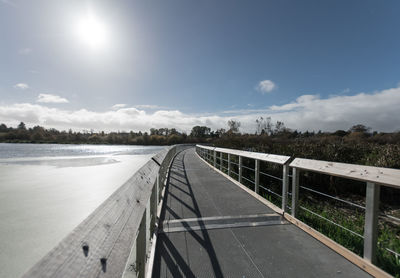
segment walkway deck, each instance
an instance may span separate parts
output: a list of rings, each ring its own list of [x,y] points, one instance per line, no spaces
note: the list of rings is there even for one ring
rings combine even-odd
[[[163,232],[158,236],[153,272],[153,277],[317,277],[369,277],[371,276],[297,227],[282,220],[279,215],[230,181],[212,169],[196,155],[193,148],[180,153],[174,160],[161,214]]]

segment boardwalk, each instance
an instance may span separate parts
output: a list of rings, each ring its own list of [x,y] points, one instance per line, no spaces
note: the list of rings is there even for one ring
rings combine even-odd
[[[157,242],[153,273],[153,277],[317,277],[370,277],[368,274],[297,227],[283,220],[278,214],[233,183],[212,169],[196,155],[194,148],[179,153],[173,163],[161,215],[163,223]]]

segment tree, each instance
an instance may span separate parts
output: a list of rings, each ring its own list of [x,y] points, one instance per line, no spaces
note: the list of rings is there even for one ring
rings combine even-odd
[[[346,131],[342,130],[338,130],[333,133],[331,134],[333,135],[340,136],[338,137],[343,137],[347,135],[348,133]]]
[[[150,135],[157,135],[158,134],[158,130],[154,128],[150,128]]]
[[[21,130],[26,130],[26,126],[25,123],[21,122],[20,123],[17,128]]]
[[[222,137],[222,134],[223,136],[226,132],[226,130],[222,128],[218,129],[217,129],[215,133],[217,136],[218,137]]]
[[[239,129],[241,125],[242,124],[238,121],[233,120],[229,120],[228,123],[229,130],[227,131],[230,133],[239,133]]]
[[[6,125],[5,124],[1,124],[0,127],[0,132],[4,132],[8,131],[8,129]]]
[[[258,118],[260,119],[256,119],[257,128],[256,133],[257,134],[266,134],[271,135],[273,132],[273,125],[271,121],[271,117],[268,117],[264,119],[263,117]]]
[[[190,136],[192,137],[196,137],[200,138],[208,136],[210,134],[211,130],[209,127],[203,126],[196,126],[192,128]]]
[[[275,128],[274,133],[277,134],[282,132],[286,130],[284,123],[280,121],[277,121],[275,125]]]
[[[353,126],[348,130],[351,132],[370,133],[368,132],[372,129],[369,127],[365,127],[367,126],[360,124],[358,124]]]

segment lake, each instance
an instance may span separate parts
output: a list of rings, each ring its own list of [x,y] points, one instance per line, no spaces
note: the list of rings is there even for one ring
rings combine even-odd
[[[158,146],[131,146],[85,145],[41,144],[14,144],[0,143],[0,277],[19,277],[48,252],[128,179],[155,154],[163,148]]]

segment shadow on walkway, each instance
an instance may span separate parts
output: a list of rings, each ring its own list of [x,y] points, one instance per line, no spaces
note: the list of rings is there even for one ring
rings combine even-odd
[[[171,173],[167,185],[163,207],[161,214],[161,221],[165,220],[167,212],[172,215],[175,219],[179,219],[183,218],[178,213],[173,210],[169,204],[172,202],[179,202],[184,206],[195,214],[197,218],[202,218],[199,207],[195,198],[192,187],[187,176],[185,165],[185,158],[186,152],[182,152],[175,159],[171,168]],[[195,276],[191,269],[189,260],[185,260],[186,255],[179,252],[177,247],[170,241],[168,234],[160,234],[157,243],[157,250],[155,260],[153,277],[160,277],[164,275],[161,272],[161,261],[164,260],[169,271],[173,277],[195,277]],[[187,228],[186,237],[186,246],[185,250],[188,250],[187,241],[188,243],[187,237],[193,237],[204,249],[207,252],[215,277],[223,277],[222,271],[209,235],[207,231],[203,229],[199,233],[190,229],[188,223],[182,222],[183,226]],[[177,189],[190,197],[191,202],[190,204],[181,199],[170,191],[171,188]],[[204,225],[203,220],[197,221],[199,226]],[[175,184],[177,182],[180,184]]]

